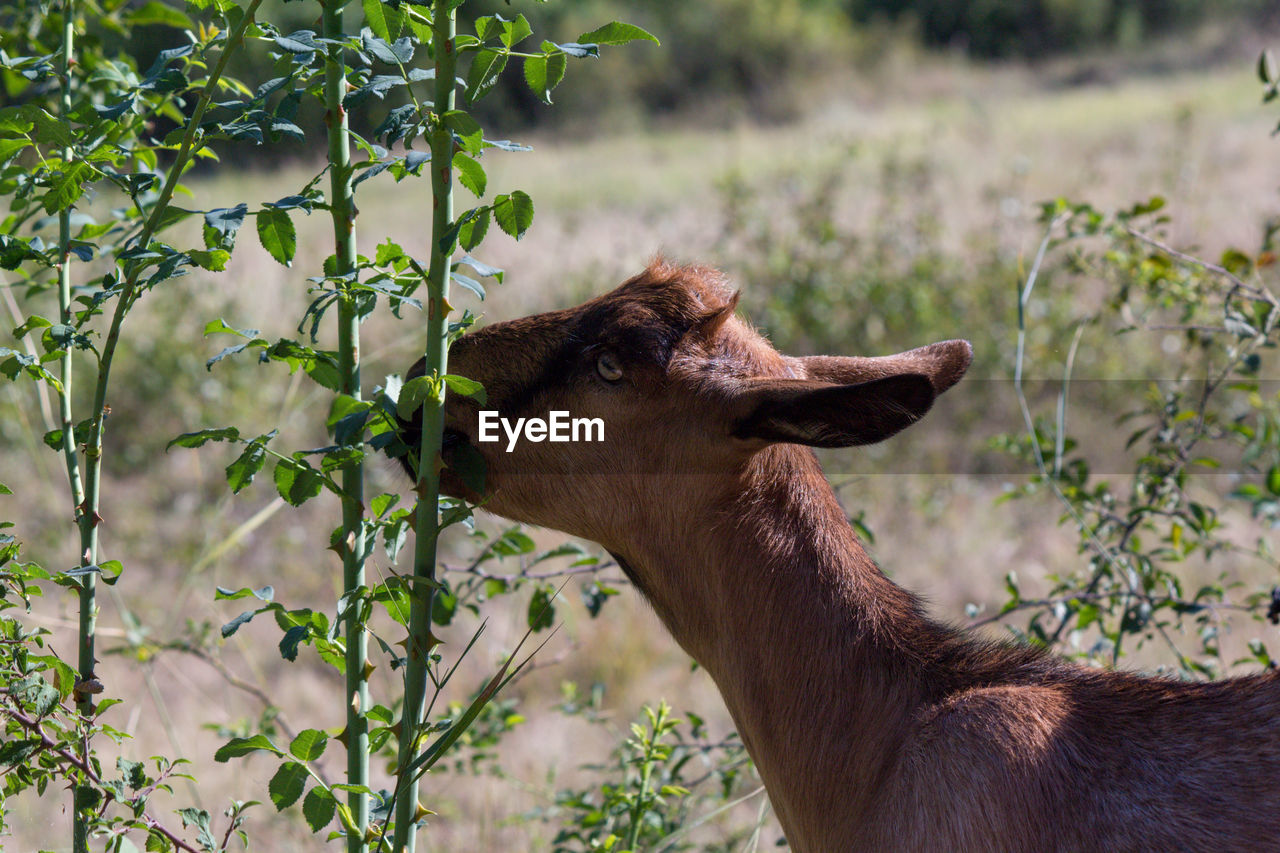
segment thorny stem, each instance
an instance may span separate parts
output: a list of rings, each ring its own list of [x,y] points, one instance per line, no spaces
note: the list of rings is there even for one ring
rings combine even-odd
[[[364,624],[365,562],[368,548],[364,531],[363,464],[359,463],[342,469],[342,548],[344,588],[343,618],[345,639],[347,784],[363,788],[369,786],[369,748],[367,711],[370,705],[368,679],[368,637]],[[342,44],[342,0],[323,0],[322,29],[329,42],[325,64],[325,94],[330,182],[330,205],[335,241],[335,275],[343,276],[354,272],[358,262],[354,225],[356,214],[353,191],[347,114],[342,102],[347,87]],[[353,295],[345,292],[338,301],[338,349],[341,393],[357,400],[361,399],[359,317]],[[361,790],[351,790],[347,800],[356,830],[347,836],[348,853],[360,853],[368,849],[365,838],[369,817],[369,796]]]
[[[443,427],[444,383],[424,402],[419,460],[414,567],[405,680],[405,695],[399,745],[394,852],[414,853],[416,841],[415,827],[418,820],[418,780],[408,772],[414,760],[423,719],[430,651],[436,641],[431,632],[431,615],[436,586],[436,549],[438,533],[439,457]],[[433,210],[431,251],[427,285],[429,291],[425,376],[443,377],[447,368],[450,256],[440,244],[453,220],[452,169],[454,139],[449,128],[439,120],[430,135]],[[434,111],[438,117],[455,108],[456,55],[455,50],[456,12],[450,0],[435,0],[432,12],[432,43],[435,66]]]
[[[71,394],[73,374],[72,345],[67,341],[59,359],[62,389],[59,395],[59,418],[62,431],[62,452],[67,472],[73,510],[76,515],[80,539],[81,565],[91,565],[96,543],[92,528],[85,525],[81,512],[84,496],[80,467],[76,452]],[[78,688],[75,693],[78,712],[87,718],[93,710],[93,692],[89,689],[94,680],[94,654],[96,619],[96,578],[91,572],[80,577],[77,647]],[[65,0],[63,7],[63,35],[59,73],[61,85],[60,110],[63,121],[69,122],[72,108],[72,88],[71,69],[75,46],[76,0]],[[71,237],[71,208],[59,211],[59,254],[58,287],[60,322],[67,325],[72,322],[71,299],[71,256],[69,248]],[[91,792],[77,785],[73,797],[73,850],[77,853],[87,853],[89,828],[88,808]],[[76,152],[69,144],[62,152],[63,162],[69,165]]]
[[[63,389],[63,453],[68,454],[67,441],[72,442],[68,464],[80,538],[80,566],[97,565],[102,444],[109,373],[119,341],[122,323],[135,298],[142,264],[134,263],[122,288],[98,362],[98,372],[94,395],[90,435],[86,445],[86,474],[83,496],[76,492],[79,466],[70,464],[74,457],[74,430],[69,408],[69,385]],[[203,117],[230,58],[242,41],[262,0],[252,0],[237,27],[228,38],[217,63],[199,97],[166,182],[138,238],[137,245],[146,247],[157,230],[187,164]],[[96,634],[96,574],[90,571],[81,576],[78,655],[79,677],[76,693],[77,708],[84,718],[92,714],[94,694],[101,689],[94,677]],[[69,66],[74,34],[74,0],[66,0],[62,67],[64,112],[70,108],[70,83]],[[60,237],[64,238],[59,290],[64,322],[70,317],[70,284],[67,245],[69,238],[69,212],[60,217]],[[83,802],[77,794],[74,824],[74,851],[88,851],[87,821],[83,819]],[[64,357],[64,370],[69,369],[69,352]]]

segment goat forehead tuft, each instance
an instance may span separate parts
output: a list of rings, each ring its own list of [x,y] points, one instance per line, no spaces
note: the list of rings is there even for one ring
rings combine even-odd
[[[733,299],[734,291],[724,274],[715,268],[699,265],[673,264],[660,257],[651,262],[645,270],[625,283],[615,292],[621,296],[644,295],[661,302],[672,308],[701,316],[708,312],[722,308]]]

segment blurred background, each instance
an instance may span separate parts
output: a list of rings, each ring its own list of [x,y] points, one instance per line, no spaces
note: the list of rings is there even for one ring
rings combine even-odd
[[[538,36],[563,42],[614,18],[646,27],[663,45],[636,43],[572,67],[551,108],[532,98],[515,68],[478,110],[487,135],[532,145],[533,152],[486,154],[491,192],[529,191],[538,214],[520,245],[498,233],[481,248],[481,258],[508,271],[484,301],[461,301],[488,322],[574,303],[612,288],[657,254],[722,267],[742,290],[742,311],[786,353],[882,354],[959,336],[975,343],[975,367],[920,426],[885,446],[823,456],[847,511],[874,536],[869,547],[888,575],[928,597],[934,614],[957,623],[1000,606],[1010,570],[1032,591],[1082,560],[1051,499],[998,504],[1028,473],[991,441],[1022,426],[1011,389],[1018,291],[1041,239],[1040,203],[1060,197],[1112,208],[1163,195],[1169,244],[1216,259],[1230,246],[1255,250],[1280,209],[1280,142],[1270,135],[1280,114],[1263,104],[1254,67],[1263,48],[1280,48],[1280,8],[1265,0],[777,0],[481,2],[464,5],[463,15],[524,13]],[[221,473],[238,449],[163,450],[175,434],[234,423],[247,433],[281,429],[281,447],[323,446],[327,393],[304,376],[246,358],[204,366],[227,342],[201,334],[210,319],[260,329],[264,338],[294,337],[309,299],[306,282],[332,248],[327,218],[297,217],[300,249],[293,268],[279,266],[246,235],[225,274],[195,274],[147,296],[115,371],[103,549],[128,567],[103,604],[104,680],[113,695],[130,695],[127,751],[135,759],[159,751],[196,759],[200,788],[178,791],[214,808],[229,796],[264,800],[273,765],[210,763],[221,735],[279,725],[342,727],[341,683],[311,659],[288,665],[274,651],[280,631],[264,617],[222,642],[216,629],[244,608],[213,600],[214,587],[275,586],[277,601],[331,612],[342,574],[326,540],[340,513],[329,494],[298,509],[283,505],[266,477],[233,498]],[[587,785],[643,705],[666,698],[678,716],[703,718],[708,743],[727,738],[732,727],[711,683],[669,639],[641,598],[623,584],[593,619],[571,579],[555,612],[561,628],[507,694],[500,761],[432,774],[422,796],[436,813],[420,843],[437,851],[553,850],[557,790]],[[46,565],[73,564],[61,463],[46,447],[33,383],[0,385],[0,478],[24,498],[9,514]],[[1116,416],[1144,379],[1162,374],[1165,342],[1156,332],[1122,336],[1099,324],[1081,338],[1075,375],[1100,382],[1079,400],[1073,435],[1123,452]],[[302,188],[324,164],[318,115],[299,115],[311,141],[223,149],[223,163],[189,180],[200,209],[276,200]],[[1051,256],[1030,315],[1028,376],[1058,378],[1074,325],[1108,300],[1110,283]],[[427,183],[381,175],[358,188],[360,252],[390,238],[418,257],[428,253]],[[461,700],[522,635],[533,584],[482,608],[488,627],[457,683]],[[714,816],[695,835],[697,849],[768,849],[781,837],[758,796]],[[413,363],[421,345],[416,321],[378,316],[365,331],[365,391]],[[257,849],[288,850],[317,844],[294,811],[277,816],[262,807],[250,824]],[[13,815],[15,851],[64,837],[62,813]],[[73,645],[74,600],[69,596],[39,613],[65,656]],[[317,28],[314,4],[270,2],[264,16],[286,31]],[[140,28],[125,45],[145,65],[176,36],[170,29]],[[447,654],[464,644],[480,618],[462,609],[442,634]],[[370,493],[409,490],[390,462],[374,472]],[[245,81],[273,77],[262,49],[235,71]],[[1242,563],[1187,569],[1256,582]],[[519,554],[489,566],[499,576],[536,570]],[[375,674],[377,701],[394,702],[399,675]],[[354,120],[365,131],[399,102],[390,99]],[[553,531],[527,531],[540,550],[564,541]],[[370,570],[374,579],[390,567],[379,549]]]

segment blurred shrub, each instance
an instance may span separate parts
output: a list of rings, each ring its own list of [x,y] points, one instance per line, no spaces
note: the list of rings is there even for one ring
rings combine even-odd
[[[918,25],[921,39],[928,45],[951,45],[965,48],[970,54],[981,57],[1027,56],[1091,48],[1111,44],[1130,45],[1148,35],[1192,26],[1207,20],[1245,15],[1261,18],[1274,12],[1274,3],[1264,0],[1077,0],[849,0],[848,10],[853,19],[862,24],[878,17],[913,19]]]
[[[542,104],[528,92],[516,69],[505,74],[499,97],[486,106],[509,127],[515,114],[530,125],[552,118],[579,128],[604,121],[630,123],[642,116],[697,109],[714,122],[744,114],[752,118],[779,122],[795,115],[795,90],[819,73],[833,69],[855,46],[852,23],[834,0],[707,0],[697,3],[671,3],[666,0],[639,0],[625,4],[616,0],[573,0],[544,4],[485,0],[491,11],[509,17],[519,10],[527,16],[536,31],[567,42],[595,25],[590,22],[623,17],[654,33],[662,42],[662,49],[634,50],[625,62],[612,55],[600,58],[605,67],[590,87],[568,79],[556,92],[554,110]],[[704,112],[714,104],[715,115]]]
[[[998,371],[1013,330],[996,319],[1014,316],[1017,271],[997,253],[993,241],[960,259],[944,245],[935,166],[928,159],[904,158],[892,153],[876,164],[875,190],[861,190],[858,196],[873,200],[871,210],[845,211],[837,209],[854,191],[845,184],[844,163],[808,179],[786,176],[767,182],[750,182],[739,174],[728,177],[720,184],[725,223],[718,251],[737,280],[754,284],[744,295],[744,309],[781,351],[793,353],[882,354],[911,342],[972,336],[978,360],[973,373],[987,375]]]

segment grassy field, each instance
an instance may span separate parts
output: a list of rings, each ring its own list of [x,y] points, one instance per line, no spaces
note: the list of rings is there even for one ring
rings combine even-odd
[[[537,204],[536,224],[520,246],[502,236],[485,245],[482,258],[509,271],[480,308],[490,321],[570,303],[611,288],[657,253],[719,265],[737,279],[755,321],[780,281],[757,277],[762,271],[785,275],[791,259],[814,239],[799,213],[822,187],[830,188],[829,220],[846,263],[864,244],[911,257],[927,251],[955,286],[976,288],[966,315],[941,313],[926,327],[876,344],[888,352],[954,336],[982,342],[973,380],[1007,381],[1012,355],[1012,295],[1039,240],[1037,203],[1060,196],[1116,207],[1158,194],[1169,198],[1171,242],[1216,257],[1225,246],[1256,246],[1261,221],[1280,211],[1280,143],[1269,135],[1278,115],[1262,107],[1246,49],[1217,65],[1136,77],[1106,66],[1100,80],[1069,86],[1070,68],[984,67],[921,59],[904,84],[832,79],[803,119],[784,126],[701,130],[693,120],[587,141],[534,137],[534,153],[489,155],[490,187],[526,189]],[[221,477],[229,449],[162,450],[180,432],[237,422],[243,431],[281,428],[284,447],[323,445],[324,392],[304,377],[246,361],[203,365],[225,342],[200,337],[204,323],[221,315],[233,326],[257,326],[265,338],[292,337],[307,300],[305,281],[329,250],[328,220],[315,215],[298,220],[300,253],[293,269],[278,266],[245,235],[227,274],[189,277],[147,297],[117,371],[109,437],[114,453],[104,512],[104,553],[125,561],[127,573],[102,606],[107,693],[132,697],[113,724],[135,736],[124,752],[135,759],[160,751],[193,758],[201,787],[177,791],[215,809],[229,796],[265,800],[271,766],[211,764],[218,729],[252,726],[264,709],[255,693],[232,686],[223,671],[287,709],[293,728],[342,726],[341,685],[308,661],[287,665],[276,656],[277,628],[261,619],[214,648],[217,664],[162,646],[194,626],[226,623],[240,608],[213,602],[213,587],[274,585],[278,601],[330,610],[341,581],[338,562],[322,547],[339,511],[328,496],[297,510],[282,505],[267,481],[232,499]],[[424,796],[437,815],[423,841],[426,850],[546,850],[551,831],[510,818],[546,804],[556,786],[584,777],[579,765],[602,758],[644,703],[660,699],[708,719],[712,739],[731,728],[713,687],[670,640],[642,600],[628,590],[591,621],[570,586],[559,612],[563,627],[512,691],[526,719],[503,749],[503,777],[428,777]],[[1021,429],[1009,399],[970,417],[963,383],[940,403],[934,426],[870,455],[868,465],[836,477],[842,499],[876,534],[873,551],[887,573],[930,598],[934,613],[960,622],[966,604],[997,605],[1004,573],[1015,569],[1029,589],[1081,558],[1051,503],[993,504],[1014,477],[979,474],[967,461],[982,456],[992,431]],[[0,479],[25,497],[11,509],[31,552],[53,566],[74,562],[59,460],[39,445],[44,426],[29,384],[0,389]],[[415,255],[426,255],[425,183],[394,184],[386,174],[361,187],[359,234],[389,236]],[[305,184],[318,167],[303,161],[271,172],[227,172],[194,186],[201,207],[274,200]],[[486,610],[488,627],[454,698],[471,691],[523,633],[525,600]],[[419,342],[414,319],[367,326],[365,385],[408,368]],[[39,809],[13,815],[12,850],[59,846],[67,815]],[[258,808],[251,834],[258,849],[297,849],[309,836],[296,813],[277,816]],[[607,726],[590,725],[555,712],[564,682],[603,685]],[[33,619],[53,629],[61,652],[73,647],[74,601],[44,601]],[[1084,344],[1103,379],[1127,362],[1102,331]],[[1032,375],[1057,376],[1061,354],[1052,335],[1043,341]],[[1054,294],[1044,311],[1086,310],[1099,293]],[[373,491],[408,491],[389,462],[374,471]],[[760,811],[757,797],[718,819],[725,826],[750,825]],[[376,700],[392,704],[399,676],[380,670],[373,681]],[[463,645],[473,623],[464,619],[446,632],[446,651]],[[852,292],[846,310],[863,320],[880,309]],[[1084,427],[1102,441],[1113,429],[1102,419]],[[872,341],[889,319],[849,338]],[[755,242],[768,218],[770,257]],[[779,832],[770,822],[758,846],[771,847]],[[563,537],[539,531],[538,542],[555,545]],[[16,311],[50,313],[50,307],[21,304]],[[841,341],[838,327],[824,330],[823,340]],[[380,551],[370,572],[388,570]],[[1243,648],[1244,634],[1223,641]]]

